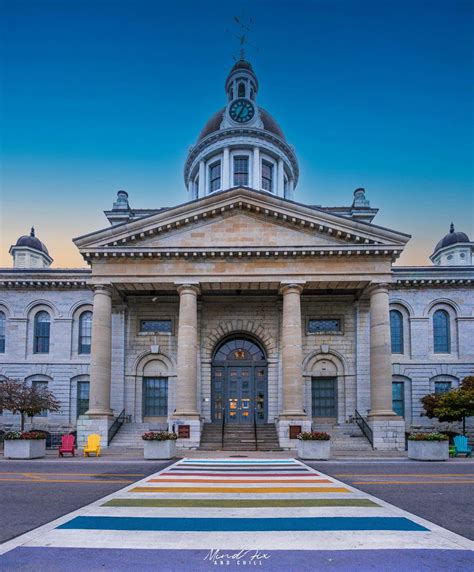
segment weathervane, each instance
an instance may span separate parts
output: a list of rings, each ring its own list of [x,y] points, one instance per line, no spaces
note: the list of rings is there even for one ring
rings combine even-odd
[[[234,16],[233,19],[236,24],[238,28],[238,34],[232,34],[239,40],[239,60],[245,60],[245,45],[249,45],[248,38],[248,34],[251,30],[251,27],[253,23],[253,18],[245,18],[243,10],[241,17]],[[236,61],[238,58],[235,56],[233,56]]]

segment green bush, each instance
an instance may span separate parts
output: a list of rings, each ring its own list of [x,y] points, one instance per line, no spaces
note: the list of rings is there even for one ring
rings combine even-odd
[[[448,441],[449,437],[444,434],[436,432],[430,433],[417,433],[409,435],[408,440],[415,441]]]
[[[327,441],[331,439],[331,437],[328,433],[324,432],[301,432],[297,437],[298,439],[303,440],[309,440],[314,441],[312,440],[323,441]]]
[[[151,431],[143,434],[142,437],[143,440],[152,441],[156,441],[177,440],[177,434],[172,432],[164,431],[155,432]]]

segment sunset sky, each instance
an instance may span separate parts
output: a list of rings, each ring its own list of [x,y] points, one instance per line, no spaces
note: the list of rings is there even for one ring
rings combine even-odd
[[[0,237],[0,266],[12,266],[9,247],[34,224],[38,237],[46,244],[57,268],[86,266],[70,239],[109,225],[101,211],[111,208],[118,189],[127,189],[134,208],[171,206],[188,200],[183,180],[184,157],[209,116],[225,104],[224,82],[238,47],[232,16],[243,9],[255,20],[247,54],[261,83],[258,100],[278,121],[299,158],[301,174],[294,200],[323,206],[350,205],[354,188],[365,187],[372,206],[381,208],[374,223],[413,235],[399,264],[426,264],[436,242],[448,231],[451,221],[474,240],[473,111],[472,1],[370,0],[273,0],[232,3],[201,0],[0,0],[2,47]]]

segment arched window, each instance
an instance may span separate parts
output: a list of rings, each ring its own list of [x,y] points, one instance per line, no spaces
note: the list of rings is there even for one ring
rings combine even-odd
[[[451,353],[450,327],[450,318],[448,312],[445,310],[440,309],[435,312],[433,316],[433,347],[435,353]]]
[[[392,353],[399,354],[403,354],[404,349],[403,326],[403,317],[400,311],[396,310],[390,310],[390,320],[391,342],[391,349]]]
[[[4,312],[0,310],[0,353],[4,353],[5,351],[6,329],[6,316]]]
[[[45,311],[41,311],[36,314],[34,321],[34,342],[33,349],[34,353],[49,353],[50,339],[50,315]]]
[[[79,337],[78,354],[91,354],[91,346],[92,324],[92,311],[85,311],[80,315],[79,322]]]
[[[238,97],[245,97],[245,84],[243,83],[239,83],[238,90]]]

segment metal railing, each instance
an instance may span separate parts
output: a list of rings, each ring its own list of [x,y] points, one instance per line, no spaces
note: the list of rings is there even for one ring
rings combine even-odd
[[[223,418],[222,423],[222,427],[221,444],[221,448],[224,449],[224,443],[225,425],[225,410],[222,410]]]
[[[367,439],[373,448],[373,432],[371,428],[364,417],[356,410],[355,412],[355,416],[354,418],[356,423],[359,427],[364,435]]]
[[[122,410],[122,411],[109,428],[108,431],[108,444],[110,444],[112,440],[120,428],[121,428],[125,421],[125,410]]]
[[[258,450],[257,430],[257,420],[256,422],[257,417],[257,413],[255,407],[254,409],[254,416],[253,420],[254,424],[254,432],[255,446],[255,450]]]

